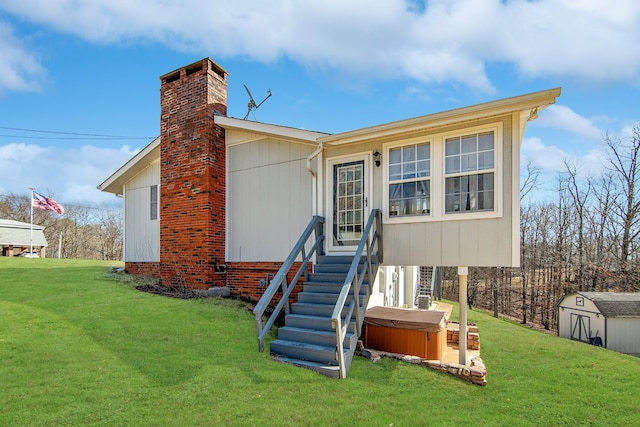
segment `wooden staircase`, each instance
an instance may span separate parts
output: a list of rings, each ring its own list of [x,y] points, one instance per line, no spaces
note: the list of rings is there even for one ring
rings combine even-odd
[[[298,294],[298,302],[291,304],[290,313],[285,315],[285,326],[278,328],[278,339],[270,343],[270,352],[276,360],[307,368],[333,378],[340,378],[340,370],[337,355],[336,332],[332,325],[331,317],[353,260],[353,256],[318,256],[314,270],[303,283],[303,289]],[[359,333],[355,320],[352,315],[343,344],[343,352],[348,371],[355,351]],[[366,308],[370,293],[370,284],[365,276],[358,299],[362,314]],[[377,269],[377,261],[374,256],[372,260],[373,278]],[[353,290],[347,298],[348,304],[353,300]],[[363,256],[361,264],[366,262]],[[348,322],[343,316],[343,323]]]

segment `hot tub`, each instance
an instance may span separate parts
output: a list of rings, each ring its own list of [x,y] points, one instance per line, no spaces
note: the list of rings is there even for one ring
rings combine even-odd
[[[416,356],[430,360],[441,360],[446,347],[447,337],[445,311],[403,309],[390,307],[374,307],[367,310],[364,321],[365,328],[364,343],[366,348],[393,353]]]

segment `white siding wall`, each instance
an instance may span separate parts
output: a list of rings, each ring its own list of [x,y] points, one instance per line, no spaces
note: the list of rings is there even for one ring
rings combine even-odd
[[[160,184],[160,164],[157,160],[126,184],[124,193],[125,201],[125,261],[132,262],[156,262],[160,260],[159,254],[160,244],[160,220],[150,220],[150,186]]]
[[[509,115],[503,117],[436,130],[419,138],[412,136],[412,141],[429,139],[431,135],[455,131],[463,134],[465,129],[496,125],[500,126],[502,139],[496,141],[496,149],[502,154],[500,163],[502,180],[500,187],[496,182],[496,188],[501,190],[502,196],[496,195],[495,201],[501,200],[501,212],[500,217],[473,219],[473,214],[468,214],[468,218],[450,220],[444,215],[441,221],[394,223],[384,223],[384,264],[396,265],[483,266],[497,266],[506,267],[519,265],[519,209],[519,176],[513,176],[513,158],[518,156],[520,139],[519,117]],[[325,158],[376,150],[384,152],[383,145],[402,141],[398,140],[383,139],[366,144],[355,144],[346,146],[328,147],[325,152]],[[382,209],[384,194],[383,168],[387,166],[384,158],[381,167],[373,167],[374,202],[373,207]],[[433,196],[437,192],[432,188],[432,204],[444,202]],[[431,162],[444,162],[443,159],[432,157]],[[328,177],[325,183],[325,191],[330,191]],[[434,170],[444,170],[442,165],[438,168],[432,166],[432,175]],[[328,216],[332,212],[324,212]]]
[[[606,342],[607,348],[623,353],[640,355],[640,318],[609,318],[607,321],[607,338]]]
[[[283,261],[312,217],[311,176],[306,167],[306,158],[316,148],[313,146],[272,139],[264,139],[249,143],[229,146],[227,153],[227,208],[227,260],[233,262]]]

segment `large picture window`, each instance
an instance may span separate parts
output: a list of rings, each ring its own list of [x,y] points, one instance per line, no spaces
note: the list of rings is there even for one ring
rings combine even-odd
[[[428,215],[430,211],[430,190],[431,156],[429,143],[418,143],[389,149],[388,176],[389,217],[395,217],[421,215]]]
[[[495,141],[494,131],[484,132],[445,139],[445,213],[451,213],[489,211],[494,209],[495,169],[494,159]]]

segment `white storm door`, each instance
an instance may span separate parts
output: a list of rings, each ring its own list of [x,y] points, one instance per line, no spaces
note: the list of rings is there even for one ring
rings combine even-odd
[[[369,153],[361,155],[328,159],[327,180],[329,181],[327,186],[329,199],[327,205],[329,209],[327,233],[328,237],[328,252],[355,252],[361,238],[364,227],[370,211],[371,190],[370,180]]]

